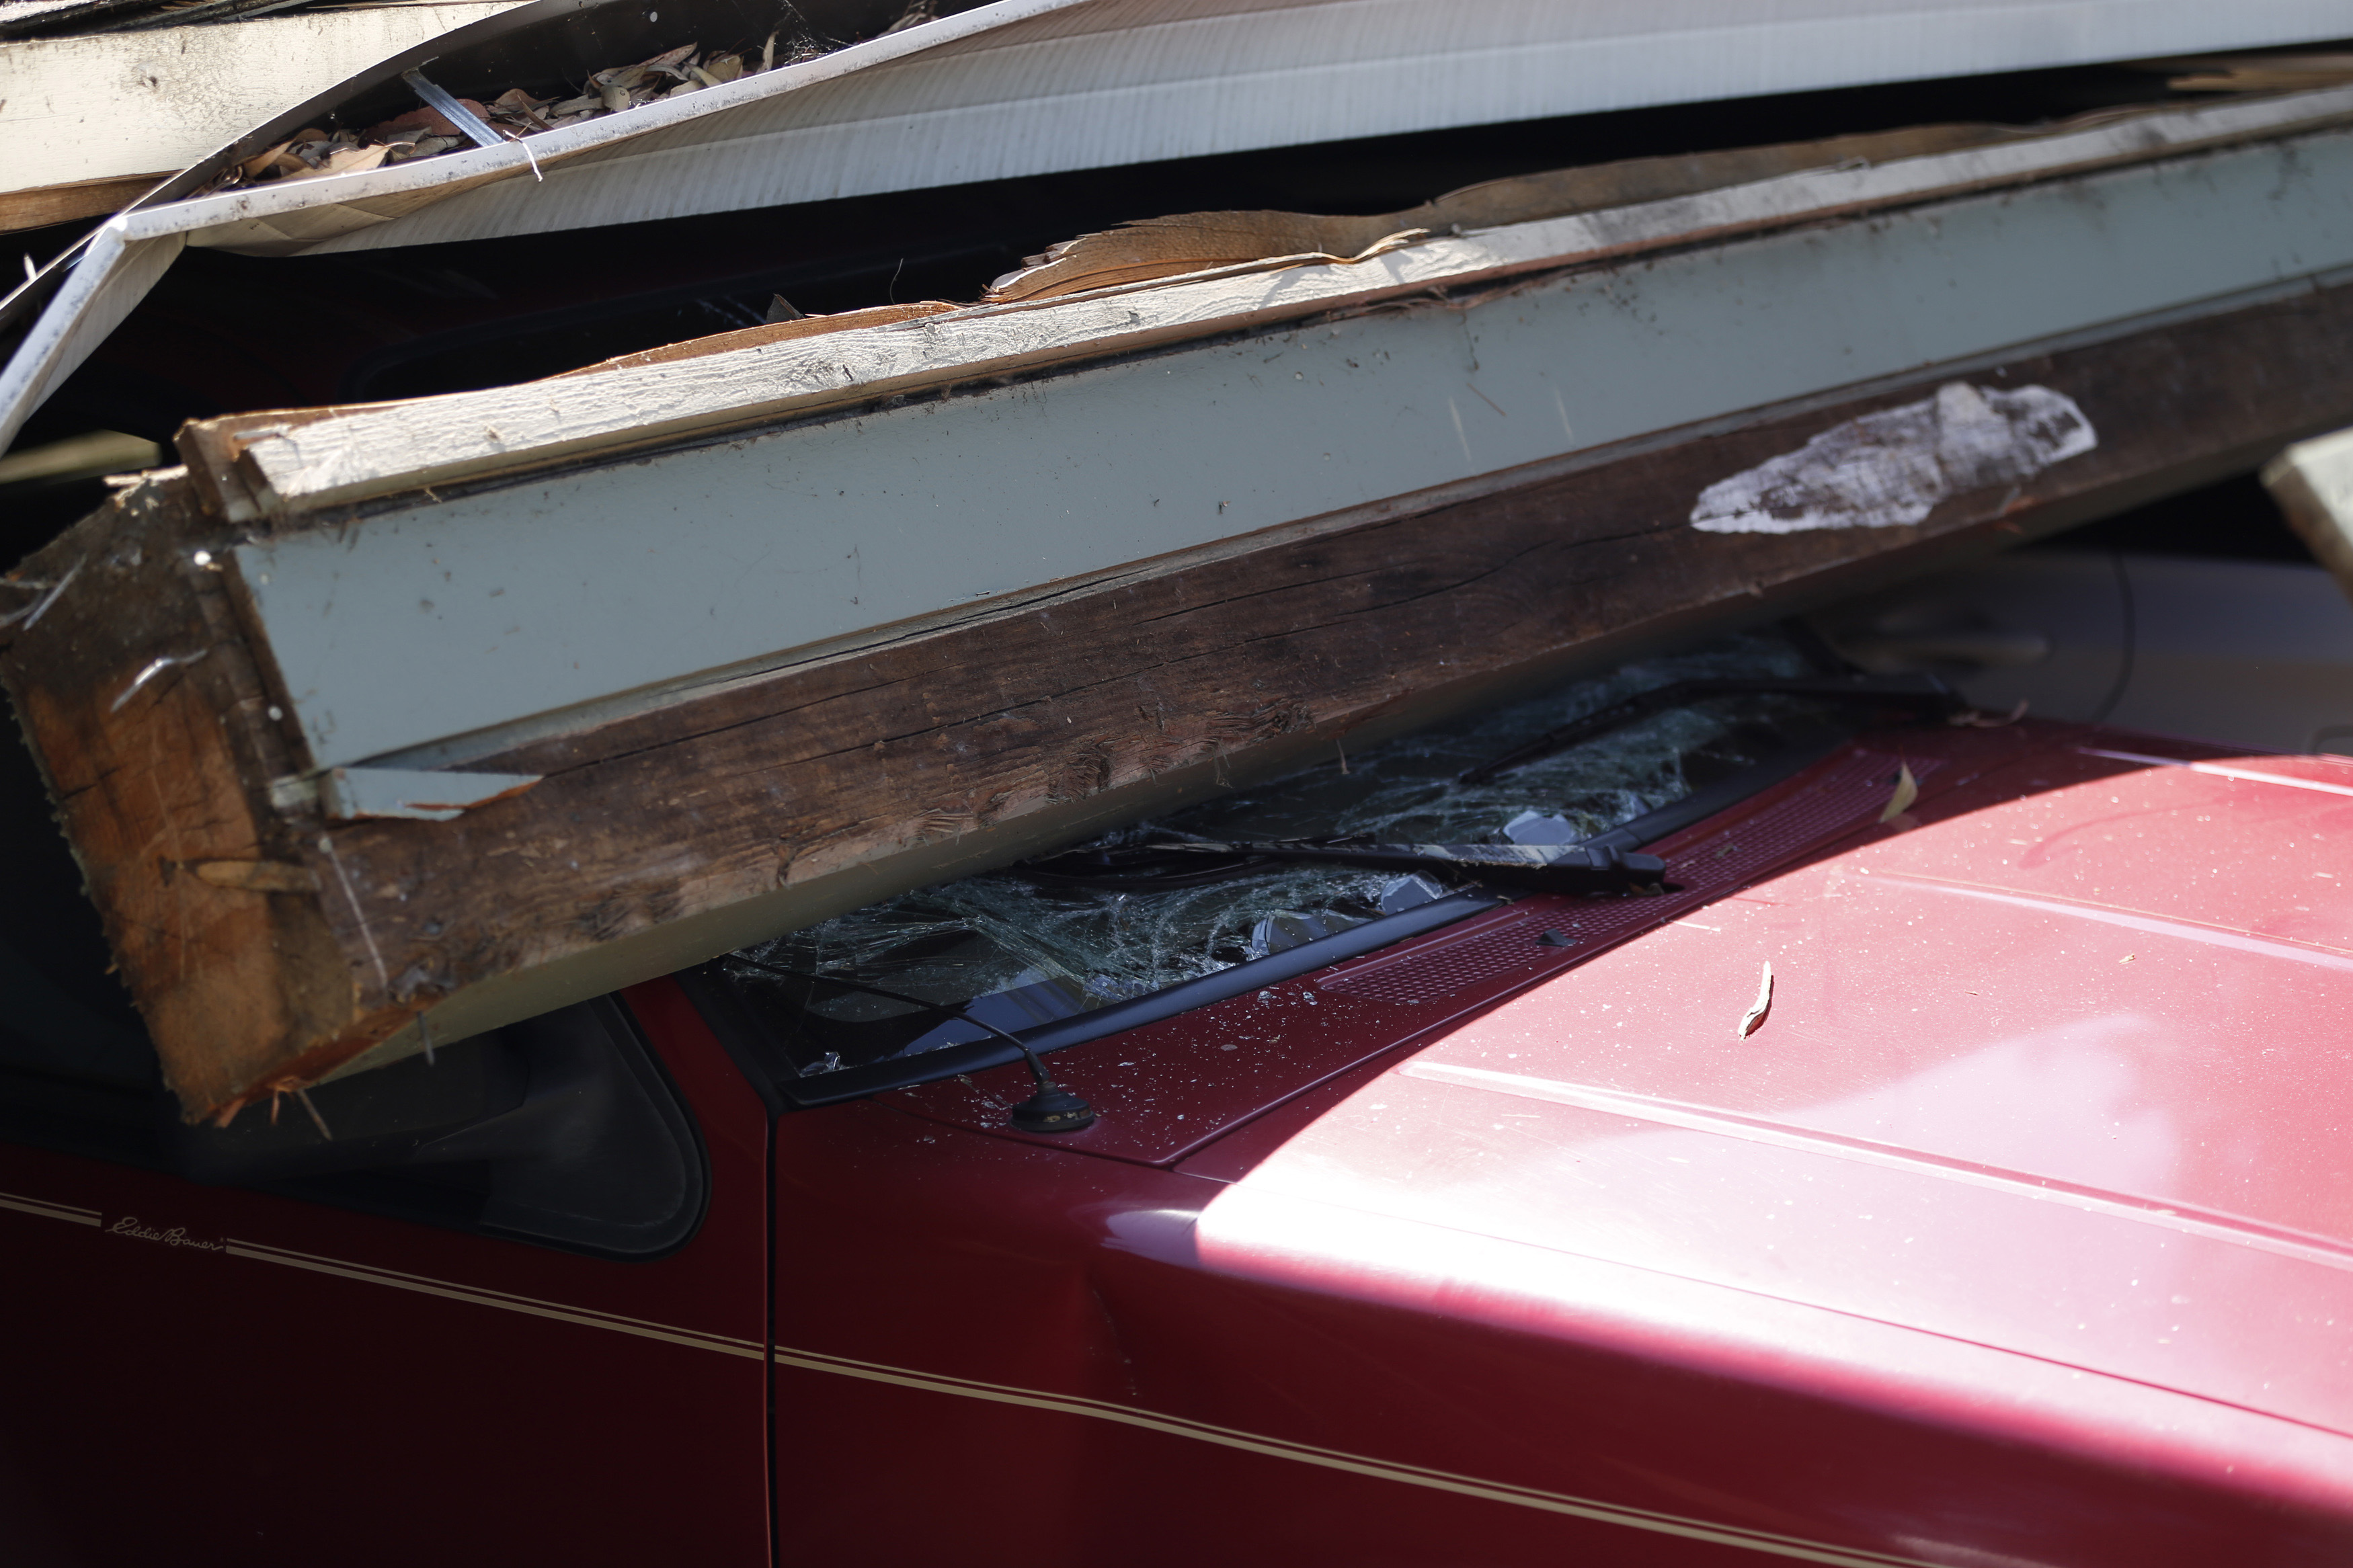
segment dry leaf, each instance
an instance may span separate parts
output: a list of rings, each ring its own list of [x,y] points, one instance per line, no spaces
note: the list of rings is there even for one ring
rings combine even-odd
[[[1773,989],[1773,973],[1768,960],[1763,965],[1758,992],[1755,1000],[1743,1016],[1736,1031],[1736,1038],[1744,1039],[1749,1037],[1761,1023],[1770,1009]]]
[[[380,165],[391,150],[389,146],[379,144],[366,147],[346,147],[333,150],[318,167],[282,176],[286,181],[369,171]]]
[[[703,68],[710,79],[716,83],[723,83],[736,79],[744,74],[744,62],[741,55],[726,54],[712,58]]]
[[[1892,795],[1878,819],[1881,824],[1888,824],[1905,812],[1918,798],[1918,786],[1906,763],[1900,766]]]
[[[372,142],[389,141],[396,132],[413,127],[432,134],[463,136],[461,130],[438,110],[425,107],[420,107],[368,128],[358,140]],[[491,111],[478,100],[461,98],[457,101],[479,120],[488,121]]]
[[[285,154],[291,143],[288,142],[280,143],[245,161],[240,166],[245,175],[250,179],[259,179],[276,167],[281,156]]]

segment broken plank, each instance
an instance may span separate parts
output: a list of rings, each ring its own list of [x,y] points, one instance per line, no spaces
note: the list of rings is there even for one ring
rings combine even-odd
[[[181,541],[201,529],[184,483],[150,479],[131,487],[40,559],[56,584],[9,631],[35,658],[16,668],[10,695],[39,762],[121,972],[158,1046],[167,1082],[192,1110],[311,1079],[332,1063],[333,1048],[309,1063],[304,1053],[353,1027],[392,1029],[400,1018],[365,1019],[330,925],[322,917],[296,823],[272,810],[255,783],[286,773],[290,762],[266,716],[269,701],[239,634],[218,574],[199,565]]]
[[[1223,787],[1327,759],[1338,737],[1371,740],[1701,628],[1753,620],[2245,468],[2291,437],[2353,419],[2353,288],[2337,286],[2012,356],[1940,365],[1841,397],[1817,397],[1620,442],[1499,489],[1457,486],[1367,503],[1307,528],[1177,553],[1106,579],[1062,586],[484,756],[469,766],[542,782],[445,822],[328,822],[266,790],[300,749],[300,736],[269,716],[272,677],[216,566],[229,531],[203,513],[185,477],[150,479],[34,560],[34,576],[86,570],[36,625],[16,626],[0,671],[50,773],[129,980],[189,1112],[213,1114],[356,1059],[412,1047],[407,1016],[427,1007],[442,1040],[664,971],[932,879],[970,872]],[[1703,494],[1854,425],[1940,401],[1957,384],[1989,400],[2006,388],[2042,387],[2082,411],[2099,442],[2033,474],[1946,495],[1914,522],[1786,532],[1710,532],[1692,525]],[[253,859],[303,868],[238,886],[178,871],[185,863]],[[122,686],[155,658],[206,651],[112,710]],[[135,629],[119,611],[132,592],[153,609]]]
[[[111,213],[128,205],[171,175],[168,171],[51,184],[0,192],[0,232],[32,228]]]
[[[2353,258],[2353,233],[2335,203],[2264,196],[2282,178],[2316,192],[2349,159],[2346,133],[2315,129],[2353,118],[2353,88],[2266,100],[2234,101],[1860,167],[1810,169],[1733,186],[1416,242],[1346,265],[1254,262],[1232,272],[966,310],[909,321],[608,372],[554,389],[547,382],[368,409],[242,415],[190,427],[182,454],[201,471],[233,474],[248,516],[280,519],[432,487],[437,489],[951,388],[1345,312],[1715,245],[1729,259],[1736,241],[1875,211],[1888,214],[1879,226],[1826,225],[1841,258],[1870,256],[1878,279],[1934,268],[1936,306],[1916,314],[1925,332],[1948,331],[1947,282],[1983,321],[1983,347],[2213,295]],[[1844,342],[1844,300],[1827,317],[1785,329],[1792,349],[1812,335]],[[1851,307],[1892,321],[1882,283],[1869,281]],[[1937,231],[1977,214],[1972,251]],[[2008,188],[1989,226],[1968,193]],[[1883,362],[1891,369],[1943,355],[1915,351]],[[2086,209],[2102,202],[2118,208],[2109,227]],[[146,233],[144,213],[125,232]]]

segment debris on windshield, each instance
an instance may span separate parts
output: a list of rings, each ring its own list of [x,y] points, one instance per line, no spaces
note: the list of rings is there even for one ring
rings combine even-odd
[[[1900,765],[1891,796],[1879,819],[1882,824],[1894,823],[1918,798],[1918,786],[1907,764]]]
[[[1742,1017],[1736,1032],[1736,1038],[1745,1039],[1754,1033],[1769,1012],[1772,999],[1774,977],[1771,964],[1768,960],[1763,965],[1757,996]]]
[[[892,898],[746,950],[719,964],[806,1074],[925,1054],[964,1037],[925,1009],[954,1005],[987,1027],[1023,1030],[1128,1001],[1436,902],[1450,892],[1438,876],[1479,881],[1529,868],[1528,857],[1577,863],[1580,894],[1599,898],[1655,896],[1663,867],[1652,857],[1619,851],[1617,877],[1597,874],[1592,840],[1774,754],[1788,736],[1828,717],[1863,718],[1842,689],[1815,690],[1803,652],[1778,636],[1750,635],[1674,657],[1632,664],[1609,676],[1357,752],[1345,774],[1334,762],[1113,833],[1062,854]],[[1464,763],[1630,703],[1642,710],[1495,780],[1463,784]],[[826,989],[817,976],[889,989],[913,1000],[896,1007]],[[1535,939],[1541,947],[1576,947],[1579,938],[1555,929]],[[1681,706],[1642,702],[1660,690],[1700,695]],[[1535,845],[1521,837],[1538,817],[1549,829]],[[813,978],[780,983],[779,970]]]

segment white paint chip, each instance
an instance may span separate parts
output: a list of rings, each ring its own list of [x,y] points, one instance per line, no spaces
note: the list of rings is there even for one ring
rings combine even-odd
[[[1953,381],[1930,398],[1843,422],[1813,437],[1804,447],[1706,488],[1689,518],[1694,529],[1718,533],[1785,533],[1834,528],[1905,526],[1919,522],[1947,497],[1997,485],[2021,483],[2060,461],[2094,450],[2098,443],[2091,423],[2074,401],[2044,386],[1989,390]]]

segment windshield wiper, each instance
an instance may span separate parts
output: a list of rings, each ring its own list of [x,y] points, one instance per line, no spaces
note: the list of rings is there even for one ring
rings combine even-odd
[[[1082,850],[1018,864],[1010,871],[1039,884],[1114,890],[1160,889],[1196,886],[1248,873],[1275,863],[1324,863],[1377,868],[1466,873],[1478,881],[1546,892],[1611,892],[1656,884],[1666,869],[1662,859],[1630,851],[1623,843],[1589,841],[1560,845],[1469,844],[1381,844],[1363,836],[1260,841],[1224,841],[1169,836],[1136,845]]]
[[[1008,1109],[1007,1121],[1015,1129],[1032,1133],[1066,1133],[1082,1130],[1096,1121],[1096,1113],[1087,1100],[1055,1083],[1048,1075],[1035,1048],[1022,1038],[978,1016],[968,1006],[934,1002],[840,977],[788,969],[740,956],[735,962],[775,977],[830,985],[924,1009],[976,1026],[999,1037],[1018,1050],[1032,1076],[1035,1090],[1031,1098]]]
[[[1483,880],[1554,892],[1618,891],[1632,886],[1654,884],[1664,872],[1666,864],[1657,857],[1630,852],[1618,844],[1586,841],[1561,845],[1477,844],[1452,845],[1381,844],[1361,837],[1231,843],[1204,840],[1183,840],[1162,847],[1197,853],[1239,855],[1280,861],[1319,862],[1399,869],[1466,870]]]
[[[1933,675],[1907,673],[1783,679],[1704,679],[1679,681],[1643,691],[1554,730],[1513,751],[1460,774],[1457,783],[1478,785],[1655,713],[1718,697],[1746,695],[1782,695],[1851,702],[1873,702],[1906,707],[1925,715],[1947,716],[1965,706],[1960,698]]]

